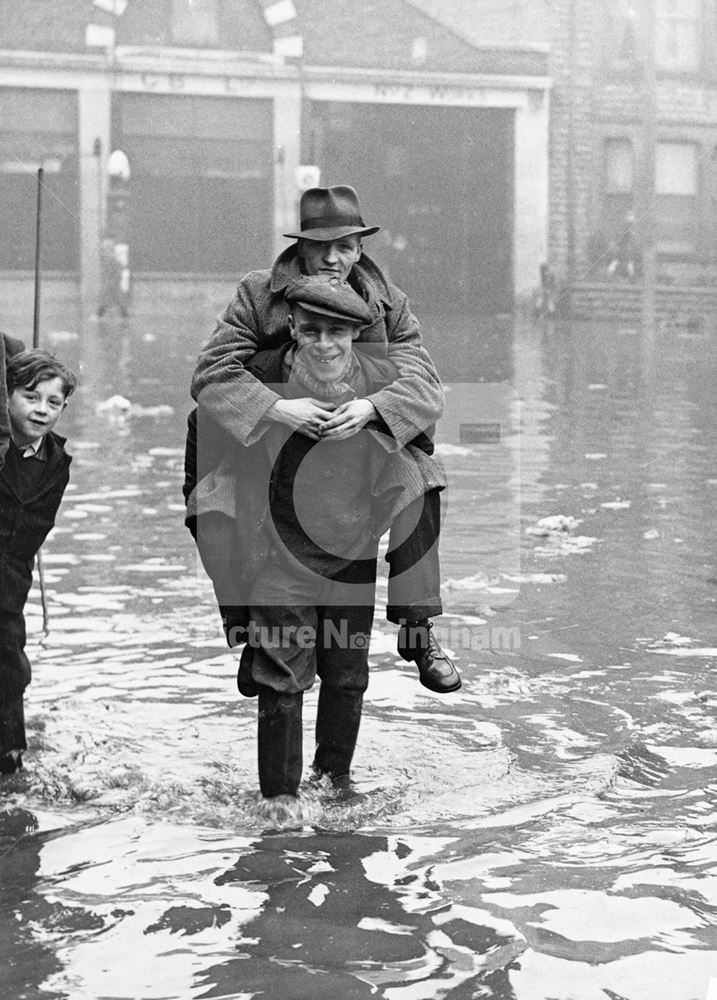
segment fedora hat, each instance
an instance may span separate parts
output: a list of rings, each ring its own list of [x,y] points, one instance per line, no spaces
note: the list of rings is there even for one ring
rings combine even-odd
[[[366,227],[361,216],[357,193],[353,187],[346,185],[338,185],[327,188],[310,188],[303,193],[300,202],[300,232],[283,234],[288,238],[305,239],[321,242],[333,241],[349,235],[367,236],[377,232],[381,228],[377,226]]]

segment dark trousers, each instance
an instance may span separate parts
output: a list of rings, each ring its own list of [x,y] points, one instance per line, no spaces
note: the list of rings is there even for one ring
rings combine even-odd
[[[322,578],[274,553],[275,558],[261,571],[251,594],[247,640],[241,655],[240,673],[249,678],[258,691],[258,765],[260,786],[263,796],[297,795],[302,773],[302,716],[303,692],[313,685],[318,674],[321,682],[316,722],[315,770],[336,779],[348,776],[359,731],[364,693],[368,683],[368,652],[374,609],[370,604],[341,603],[345,598],[358,596],[353,584]],[[360,585],[358,592],[370,599],[375,586],[373,581]]]
[[[415,622],[441,614],[439,547],[440,521],[440,490],[433,489],[414,501],[396,517],[391,528],[386,559],[389,564],[388,597],[386,616],[392,623]]]
[[[302,693],[312,687],[318,675],[321,682],[316,723],[315,771],[335,778],[348,777],[360,725],[363,695],[368,683],[368,653],[374,610],[376,555],[376,542],[363,552],[364,558],[352,564],[337,558],[334,566],[326,553],[325,576],[314,571],[281,546],[277,537],[269,559],[255,579],[250,595],[247,639],[241,657],[240,674],[258,689],[258,764],[261,792],[266,797],[297,794],[302,772]]]
[[[373,579],[356,583],[349,579],[341,581],[318,575],[283,550],[272,549],[269,559],[254,582],[250,595],[247,640],[241,657],[241,672],[256,683],[284,693],[297,693],[311,688],[317,675],[326,686],[364,692],[368,683],[368,650],[374,612],[375,583]],[[371,555],[375,563],[375,550]]]
[[[0,756],[11,751],[23,751],[27,748],[24,718],[24,692],[31,679],[31,665],[24,650],[26,642],[26,629],[24,613],[16,608],[25,601],[24,583],[16,589],[11,585],[18,582],[12,575],[12,568],[5,562],[0,568],[3,578],[0,584]]]

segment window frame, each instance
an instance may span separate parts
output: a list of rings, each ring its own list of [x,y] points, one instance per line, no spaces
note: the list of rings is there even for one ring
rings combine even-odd
[[[705,0],[691,0],[695,3],[696,11],[694,18],[690,19],[683,17],[660,14],[659,5],[670,0],[647,0],[655,5],[655,50],[654,55],[656,72],[662,76],[697,76],[704,72],[706,64],[705,44],[706,40],[706,13]],[[660,55],[661,27],[666,21],[678,24],[693,23],[695,34],[694,42],[695,54],[694,64],[689,66],[673,65],[660,61]],[[676,0],[677,3],[684,0]]]
[[[657,138],[656,147],[654,185],[655,225],[655,251],[662,259],[681,259],[700,257],[702,251],[703,235],[701,231],[704,200],[702,169],[702,145],[698,139],[687,136],[676,136],[664,135]],[[691,148],[694,152],[694,194],[684,194],[669,192],[659,192],[658,187],[659,147],[680,146]],[[668,240],[660,237],[660,199],[673,199],[682,199],[685,205],[689,200],[692,204],[691,218],[687,221],[691,232],[690,239],[681,241],[676,239]]]

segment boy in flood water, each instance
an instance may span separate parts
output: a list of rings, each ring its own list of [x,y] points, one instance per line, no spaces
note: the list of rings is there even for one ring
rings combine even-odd
[[[22,767],[22,755],[26,748],[23,693],[31,678],[31,667],[24,650],[26,639],[24,608],[31,585],[34,559],[55,521],[57,511],[69,479],[70,457],[64,449],[65,439],[54,433],[54,428],[77,385],[76,375],[55,357],[42,349],[20,351],[6,360],[7,411],[10,425],[10,441],[0,473],[0,774],[10,774]]]

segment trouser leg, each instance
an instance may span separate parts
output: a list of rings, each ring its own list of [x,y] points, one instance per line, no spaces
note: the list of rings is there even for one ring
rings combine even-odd
[[[315,770],[335,780],[349,775],[360,726],[364,692],[368,684],[368,649],[374,610],[373,605],[348,606],[330,605],[322,608],[319,616],[320,630],[317,642],[317,669],[321,680],[316,721],[316,749],[313,765]],[[335,589],[332,596],[339,599],[340,589]]]
[[[320,773],[329,775],[333,780],[349,774],[360,726],[363,700],[363,692],[333,688],[322,682],[319,695],[316,724],[316,749],[313,765],[314,769]]]
[[[258,761],[260,788],[263,796],[268,798],[280,795],[297,796],[302,772],[302,714],[303,692],[287,694],[262,685],[259,689],[258,714]]]
[[[440,569],[438,547],[440,528],[440,491],[434,488],[412,503],[396,517],[390,532],[388,552],[386,558],[389,564],[387,619],[394,623],[421,621],[441,614],[443,610],[440,595]]]
[[[235,646],[246,640],[246,625],[249,613],[243,588],[239,554],[236,542],[236,530],[234,519],[216,511],[203,514],[195,520],[195,540],[203,567],[212,582],[227,639],[229,646]]]
[[[0,698],[0,774],[12,773],[22,766],[21,757],[27,746],[25,730],[23,693]]]
[[[13,763],[27,747],[24,714],[24,692],[31,680],[31,665],[24,651],[26,640],[26,629],[24,615],[13,608],[9,608],[0,601],[0,774],[15,770]]]
[[[422,501],[414,501],[394,522],[387,557],[391,567],[388,584],[387,619],[400,625],[398,640],[398,653],[404,660],[417,662],[422,685],[437,693],[449,693],[460,688],[461,680],[453,662],[438,642],[429,619],[442,613],[440,594],[440,569],[438,553],[438,541],[440,530],[440,492],[436,489],[425,494],[420,512],[416,505]]]

